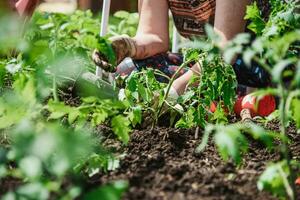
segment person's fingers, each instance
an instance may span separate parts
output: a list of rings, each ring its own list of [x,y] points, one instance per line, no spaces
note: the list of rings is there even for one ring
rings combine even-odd
[[[98,50],[94,50],[92,56],[92,58],[94,62],[97,66],[101,66],[102,64],[102,57],[101,59],[100,54]]]
[[[101,54],[98,50],[94,50],[93,55],[92,53],[92,58],[95,64],[99,67],[108,72],[114,73],[116,70],[116,68],[112,65],[108,63],[105,59],[105,56]]]

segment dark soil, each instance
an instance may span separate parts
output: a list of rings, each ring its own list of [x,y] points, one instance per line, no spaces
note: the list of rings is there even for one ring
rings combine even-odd
[[[213,200],[226,199],[230,200],[259,199],[265,200],[276,199],[268,193],[258,191],[256,184],[260,174],[265,168],[269,161],[277,161],[280,157],[279,153],[271,152],[267,151],[262,145],[254,141],[251,142],[248,154],[244,156],[244,161],[242,166],[236,167],[230,162],[226,164],[219,156],[217,151],[213,144],[209,145],[202,154],[198,155],[194,153],[196,147],[199,143],[200,139],[195,139],[195,130],[182,130],[166,128],[157,128],[152,132],[148,130],[144,131],[136,131],[132,134],[130,143],[126,148],[127,155],[121,162],[120,168],[116,171],[95,176],[92,181],[92,185],[104,184],[116,180],[128,180],[130,187],[124,198],[133,200],[138,199],[173,199],[177,200],[186,199],[196,199]],[[296,128],[292,127],[289,130],[289,136],[293,137],[291,147],[294,158],[299,158],[300,154],[300,137],[296,132]],[[272,123],[267,126],[273,130],[278,130],[278,123]],[[115,148],[115,143],[108,140],[107,145]]]

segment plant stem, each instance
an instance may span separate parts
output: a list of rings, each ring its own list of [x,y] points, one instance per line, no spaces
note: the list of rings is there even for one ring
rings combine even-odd
[[[158,112],[156,114],[154,122],[152,126],[153,127],[157,124],[158,118],[159,118],[162,111],[163,105],[164,107],[165,102],[168,97],[170,90],[172,86],[172,85],[176,79],[182,69],[183,69],[191,62],[196,61],[194,60],[189,60],[182,63],[182,64],[177,70],[170,80],[163,98],[162,101],[161,105],[158,108]]]
[[[281,166],[279,166],[278,169],[279,172],[281,177],[282,177],[284,185],[286,189],[287,195],[291,198],[289,199],[293,200],[295,199],[294,194],[294,192],[289,183],[288,177],[287,176],[284,172]]]
[[[292,102],[293,99],[298,96],[300,97],[300,90],[296,90],[289,92],[289,96],[288,94],[286,105],[285,108],[285,112],[288,113],[290,109]]]
[[[56,102],[60,101],[59,100],[57,92],[57,85],[56,80],[56,76],[54,73],[53,78],[53,83],[52,92],[55,103]]]
[[[287,161],[287,165],[289,169],[290,173],[290,175],[288,179],[289,181],[289,183],[292,189],[292,194],[289,194],[289,198],[292,200],[296,199],[297,194],[296,196],[295,183],[294,185],[295,176],[291,165],[290,150],[289,152],[288,142],[286,138],[286,134],[287,116],[286,109],[288,97],[288,90],[287,92],[284,88],[284,83],[281,81],[279,85],[280,97],[281,97],[280,110],[281,131],[280,131],[282,139],[283,139],[281,147],[282,154]]]
[[[271,74],[272,70],[272,69],[268,64],[264,62],[260,59],[259,58],[258,56],[254,56],[253,59],[255,62],[256,62],[269,73]]]

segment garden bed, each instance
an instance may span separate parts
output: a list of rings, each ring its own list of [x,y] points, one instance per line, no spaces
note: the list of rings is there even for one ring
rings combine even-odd
[[[155,128],[152,133],[150,130],[134,131],[129,144],[125,149],[126,155],[121,164],[118,170],[104,174],[99,174],[93,177],[91,181],[92,185],[104,184],[116,180],[128,180],[130,185],[124,199],[174,199],[178,200],[183,199],[231,199],[261,199],[265,200],[277,199],[268,193],[258,191],[257,186],[257,180],[265,168],[267,163],[271,161],[277,161],[281,158],[278,153],[268,151],[259,143],[252,141],[249,148],[249,152],[244,158],[243,163],[240,167],[236,167],[230,162],[226,164],[220,157],[215,146],[210,144],[202,154],[195,154],[195,149],[199,143],[199,139],[195,139],[195,130],[184,130],[160,127],[162,128]],[[288,131],[290,137],[293,138],[291,147],[294,158],[299,158],[300,154],[299,143],[300,145],[300,135],[297,134],[295,127],[291,126]],[[272,130],[278,130],[278,122],[271,122],[266,126]],[[106,145],[114,150],[116,145],[115,140],[107,140]],[[296,189],[300,192],[300,187]]]
[[[117,78],[118,86],[122,85],[122,90],[97,77],[94,73],[96,67],[91,58],[92,52],[99,51],[100,58],[116,66],[116,57],[113,46],[106,37],[99,37],[99,20],[90,12],[76,11],[73,15],[35,13],[27,24],[9,13],[0,15],[0,23],[9,29],[0,32],[0,117],[0,200],[23,199],[43,200],[54,199],[72,200],[77,199],[89,200],[146,199],[264,199],[298,199],[300,176],[300,114],[299,26],[299,15],[293,14],[300,8],[293,2],[272,0],[270,6],[261,1],[248,6],[245,18],[249,20],[248,29],[252,32],[237,35],[223,50],[218,47],[218,38],[212,26],[206,24],[207,39],[196,41],[192,48],[183,49],[184,61],[172,78],[168,79],[169,85],[156,80],[161,72],[149,68],[131,73],[125,80]],[[242,58],[247,69],[257,71],[257,65],[270,74],[270,87],[260,89],[253,94],[236,98],[237,81],[235,72],[230,64],[236,55]],[[135,36],[139,15],[120,11],[112,17],[109,36],[124,35]],[[185,93],[178,98],[172,99],[170,93],[172,84],[177,74],[189,64],[199,62],[201,73],[191,79]],[[251,118],[257,115],[266,116],[275,110],[275,99],[278,99],[277,110],[270,116],[250,124]],[[268,114],[260,112],[260,108],[268,107],[259,102],[265,98],[270,100],[267,105],[274,105]],[[237,117],[244,113],[249,114],[241,120],[231,116],[234,110]],[[262,10],[272,14],[263,15]]]

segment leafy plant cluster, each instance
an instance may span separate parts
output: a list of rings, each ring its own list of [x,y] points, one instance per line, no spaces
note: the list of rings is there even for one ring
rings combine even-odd
[[[253,4],[247,8],[247,14],[245,18],[251,20],[248,28],[256,34],[256,38],[252,41],[250,33],[244,33],[237,36],[231,42],[223,51],[223,57],[226,62],[230,63],[237,53],[243,55],[243,60],[250,66],[253,61],[257,62],[262,67],[270,74],[273,87],[258,90],[255,94],[259,97],[269,94],[279,97],[279,113],[278,117],[281,123],[281,127],[280,134],[273,133],[265,130],[259,126],[251,124],[210,125],[206,126],[204,137],[196,152],[201,152],[205,147],[211,134],[213,133],[213,139],[222,157],[227,161],[229,157],[238,164],[241,163],[241,155],[247,152],[247,140],[243,133],[249,133],[252,138],[262,141],[268,147],[274,147],[273,140],[280,140],[280,146],[276,149],[282,154],[282,160],[270,164],[259,178],[258,187],[261,190],[268,190],[278,197],[282,198],[297,199],[295,187],[295,169],[299,161],[293,160],[290,155],[291,153],[288,145],[290,141],[287,134],[286,128],[294,121],[299,129],[299,71],[300,67],[299,63],[299,32],[299,1],[280,1],[270,0],[272,10],[270,15],[268,21],[264,21],[256,3]]]
[[[90,56],[93,49],[97,47],[113,64],[115,59],[111,46],[107,40],[98,36],[99,22],[93,18],[90,12],[77,11],[75,14],[68,16],[60,14],[45,14],[35,13],[31,21],[24,22],[19,18],[10,14],[1,14],[0,19],[2,29],[0,35],[1,46],[0,55],[0,81],[1,85],[0,96],[0,120],[1,124],[0,131],[1,146],[0,151],[0,181],[5,185],[6,181],[16,180],[16,184],[13,189],[4,195],[4,191],[0,190],[3,199],[47,199],[51,198],[62,199],[74,199],[79,197],[85,199],[97,199],[100,195],[104,199],[119,199],[128,186],[126,182],[117,182],[88,191],[85,185],[80,181],[100,171],[106,171],[118,168],[118,158],[101,147],[101,140],[92,135],[92,127],[105,123],[109,124],[120,140],[127,144],[133,124],[138,124],[141,119],[139,110],[130,108],[128,102],[121,102],[116,99],[86,97],[79,103],[77,107],[66,105],[64,95],[66,87],[71,93],[76,92],[77,85],[81,85],[80,78],[83,73],[95,68],[91,61]]]
[[[266,22],[263,18],[262,14],[255,2],[247,8],[247,13],[245,18],[251,22],[247,28],[253,32],[240,34],[228,44],[224,50],[218,47],[219,38],[210,26],[206,26],[208,41],[198,40],[189,44],[190,48],[185,51],[185,61],[180,67],[173,78],[169,78],[169,84],[162,84],[155,81],[155,76],[160,75],[157,71],[138,72],[133,74],[128,78],[125,90],[126,98],[135,105],[140,105],[143,111],[147,111],[154,125],[164,113],[169,112],[171,125],[175,123],[176,127],[180,128],[203,127],[205,131],[200,145],[195,151],[200,154],[208,144],[209,138],[212,138],[223,160],[233,160],[237,165],[243,162],[242,156],[248,152],[249,138],[260,141],[270,150],[281,152],[282,160],[270,164],[260,177],[257,185],[260,190],[268,190],[278,197],[283,198],[296,199],[297,195],[295,189],[295,168],[298,168],[298,161],[291,159],[288,145],[290,141],[286,131],[287,126],[295,122],[299,133],[299,96],[299,71],[300,67],[299,54],[299,8],[298,1],[283,1],[271,0],[271,13]],[[278,118],[281,123],[281,129],[280,134],[266,130],[262,127],[251,123],[243,124],[239,123],[226,125],[228,116],[235,100],[235,89],[237,85],[234,73],[230,64],[237,54],[242,55],[244,62],[249,66],[255,61],[271,75],[272,87],[258,90],[255,94],[258,98],[270,94],[279,97]],[[200,71],[190,82],[187,92],[176,100],[168,98],[171,85],[176,77],[191,61],[199,65]],[[209,108],[213,102],[216,106],[216,112],[211,112]],[[280,141],[280,146],[276,148],[275,141]],[[175,120],[177,115],[180,120]]]
[[[191,48],[184,51],[185,60],[171,79],[158,71],[150,69],[132,73],[125,81],[125,88],[119,92],[117,88],[109,87],[96,94],[83,97],[75,104],[67,105],[64,98],[65,89],[75,93],[78,85],[85,90],[90,90],[81,81],[82,74],[89,71],[94,72],[95,67],[91,62],[90,56],[93,49],[98,49],[107,57],[110,63],[115,63],[115,57],[108,41],[104,38],[98,36],[99,28],[99,20],[94,19],[91,13],[79,11],[69,16],[58,14],[35,14],[29,23],[21,23],[17,17],[0,14],[0,24],[7,24],[0,31],[0,117],[1,146],[0,151],[0,179],[5,180],[13,178],[18,181],[18,187],[5,195],[4,199],[28,198],[33,199],[47,199],[51,197],[58,199],[72,199],[81,197],[85,199],[96,199],[100,196],[104,199],[119,198],[127,186],[126,182],[117,182],[87,192],[81,182],[85,175],[91,176],[100,171],[112,170],[118,167],[118,158],[103,149],[90,132],[95,127],[102,124],[109,126],[118,138],[126,145],[129,141],[130,131],[144,122],[151,122],[153,128],[167,112],[170,117],[170,124],[178,128],[189,128],[196,127],[205,129],[201,143],[195,152],[201,153],[208,144],[209,139],[212,138],[224,160],[231,160],[240,165],[248,149],[249,137],[262,142],[271,150],[281,150],[283,160],[270,164],[257,182],[259,190],[268,190],[280,197],[296,198],[294,183],[295,175],[293,168],[298,165],[297,161],[291,159],[286,128],[293,120],[300,130],[299,108],[300,104],[299,18],[297,1],[289,1],[271,0],[272,11],[268,21],[264,21],[256,4],[248,6],[246,18],[251,21],[249,28],[257,35],[254,41],[249,34],[239,34],[224,50],[218,47],[218,37],[210,26],[205,27],[209,40],[190,43]],[[235,100],[236,79],[230,63],[237,54],[242,54],[245,61],[249,66],[253,60],[258,63],[271,74],[274,87],[256,91],[258,96],[272,94],[280,97],[279,116],[282,125],[281,134],[267,131],[259,125],[238,123],[228,125],[228,116]],[[200,71],[191,79],[187,92],[178,99],[171,99],[168,94],[175,79],[191,62],[198,64]],[[124,12],[117,12],[109,31],[111,35],[124,34],[135,35],[137,20],[137,15]],[[156,80],[156,76],[163,76],[170,81],[167,85]],[[215,112],[209,111],[212,103],[217,106]],[[280,140],[279,148],[274,145],[274,140]],[[102,83],[94,82],[100,86]],[[118,92],[120,97],[115,97]]]
[[[267,146],[269,150],[276,150],[281,152],[283,159],[269,166],[259,179],[257,187],[261,190],[269,190],[275,195],[282,198],[287,197],[291,199],[296,199],[295,187],[294,183],[295,179],[294,169],[298,162],[290,159],[290,151],[288,147],[289,138],[286,134],[286,127],[294,120],[299,130],[299,90],[299,16],[297,12],[299,8],[296,1],[275,1],[270,1],[272,10],[267,22],[264,20],[256,3],[248,7],[246,17],[250,22],[248,27],[256,36],[254,41],[250,33],[239,34],[223,51],[217,45],[219,39],[210,26],[206,27],[208,41],[197,41],[190,44],[191,48],[185,51],[185,61],[180,67],[173,78],[169,78],[169,84],[161,84],[153,80],[160,73],[152,70],[132,74],[127,81],[125,91],[126,98],[135,105],[140,105],[144,111],[148,111],[154,125],[165,112],[171,112],[171,124],[176,123],[176,127],[182,128],[201,127],[205,128],[205,133],[199,146],[196,150],[197,154],[205,149],[210,137],[212,137],[223,159],[227,160],[231,159],[238,164],[242,164],[242,155],[248,153],[249,137],[260,141]],[[250,66],[254,60],[271,75],[273,87],[259,90],[255,93],[259,98],[270,93],[280,98],[279,112],[279,119],[282,125],[280,134],[266,130],[259,125],[238,123],[227,125],[227,116],[232,108],[235,98],[235,92],[236,84],[234,72],[229,64],[237,54],[241,54],[246,64]],[[194,61],[199,64],[201,73],[195,76],[189,83],[194,87],[189,87],[186,93],[177,100],[168,99],[168,92],[176,76],[182,69],[187,68],[187,64]],[[212,102],[216,105],[216,111],[212,113],[209,109]],[[277,149],[274,142],[279,140],[281,144]],[[179,121],[174,120],[179,115]],[[248,132],[248,137],[243,136]],[[217,125],[210,124],[217,123]]]
[[[132,37],[136,35],[138,25],[139,17],[138,13],[130,13],[126,11],[117,11],[117,12],[113,14],[114,15],[110,17],[109,31],[109,35],[113,36],[120,35],[127,35]]]
[[[227,117],[230,110],[232,110],[235,99],[237,84],[235,74],[231,66],[224,62],[217,47],[210,42],[207,43],[198,41],[191,45],[202,47],[197,50],[190,49],[186,54],[186,59],[188,60],[193,59],[198,61],[198,65],[200,69],[200,73],[195,75],[190,81],[187,92],[178,99],[178,103],[185,109],[180,120],[176,123],[176,127],[181,128],[199,127],[203,128],[206,127],[207,123],[228,123]],[[206,26],[206,30],[211,41],[216,36],[210,26]],[[216,108],[214,112],[210,109],[213,104]]]
[[[158,120],[166,116],[169,116],[170,125],[179,128],[186,128],[199,127],[204,128],[210,122],[223,123],[227,123],[227,116],[232,108],[235,100],[235,90],[237,85],[235,75],[232,67],[224,62],[219,53],[219,49],[210,42],[201,42],[200,41],[190,44],[193,46],[205,45],[204,49],[189,48],[184,50],[184,63],[178,69],[174,75],[170,78],[158,70],[149,69],[139,72],[133,72],[125,81],[124,98],[133,106],[137,105],[141,107],[146,118],[151,121],[153,126],[157,124]],[[191,62],[199,65],[201,73],[197,72],[191,80],[188,89],[185,93],[176,100],[169,96],[170,88],[172,84],[182,71],[190,69],[188,66]],[[162,77],[168,80],[168,84],[157,81],[157,77]],[[217,105],[216,112],[211,112],[210,107],[212,103]],[[206,26],[207,30],[214,34],[211,26]]]

